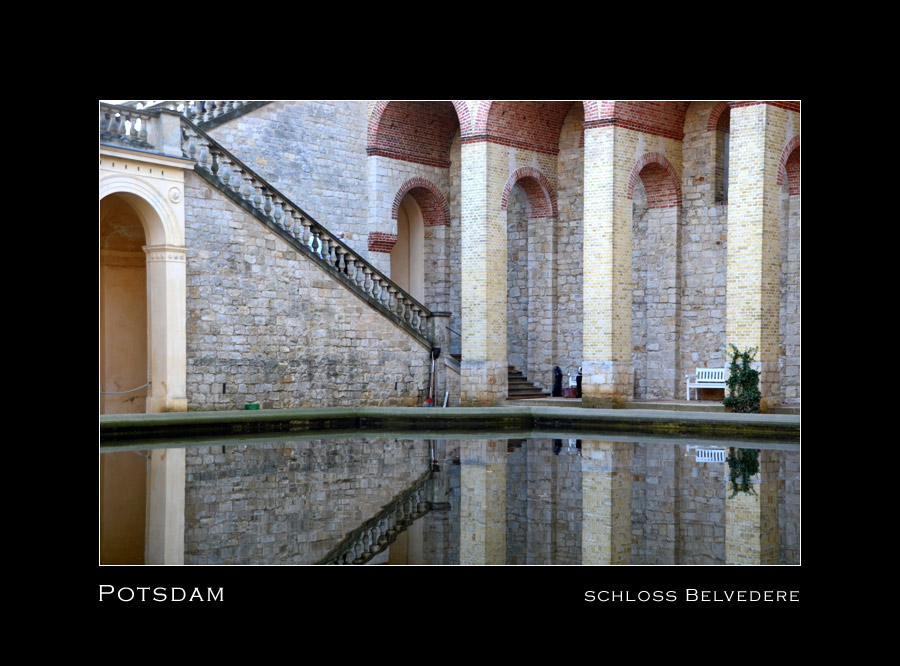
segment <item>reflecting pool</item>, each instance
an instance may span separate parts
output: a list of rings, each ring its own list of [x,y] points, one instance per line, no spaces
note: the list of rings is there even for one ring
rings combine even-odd
[[[287,436],[261,441],[226,441],[186,447],[185,564],[498,564],[502,565],[661,564],[800,564],[800,445],[652,438],[577,439],[561,436],[531,435],[520,439],[404,439],[395,437],[296,439]],[[140,466],[141,450],[101,454]]]

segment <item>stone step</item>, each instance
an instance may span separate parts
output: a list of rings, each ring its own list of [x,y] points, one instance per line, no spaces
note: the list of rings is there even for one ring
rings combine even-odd
[[[550,394],[536,386],[531,382],[515,367],[510,365],[508,368],[508,385],[507,400],[543,398],[548,397]]]

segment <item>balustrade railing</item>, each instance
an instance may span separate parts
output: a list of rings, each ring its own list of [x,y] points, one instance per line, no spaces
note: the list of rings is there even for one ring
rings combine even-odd
[[[204,123],[241,108],[252,102],[248,100],[208,101],[202,100],[150,100],[148,101],[136,101],[128,102],[128,106],[136,108],[164,108],[179,112],[186,118],[196,124]]]
[[[430,311],[324,227],[318,223],[197,127],[189,122],[182,122],[183,155],[197,162],[197,170],[204,172],[224,190],[308,251],[310,257],[323,264],[340,280],[389,312],[404,326],[430,340],[428,325]]]
[[[149,128],[151,121],[155,114],[123,106],[100,104],[100,132],[101,140],[112,141],[144,148],[150,147],[149,138]]]
[[[431,509],[427,497],[427,483],[433,474],[429,471],[415,482],[412,486],[386,506],[376,515],[355,530],[337,546],[328,553],[318,564],[353,565],[364,564],[386,549],[404,531],[416,520],[425,515]]]

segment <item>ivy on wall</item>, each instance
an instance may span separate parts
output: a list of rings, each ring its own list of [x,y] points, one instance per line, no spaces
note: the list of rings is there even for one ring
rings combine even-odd
[[[749,348],[742,352],[732,344],[732,357],[730,365],[730,374],[726,382],[727,394],[722,403],[733,412],[750,413],[760,413],[759,371],[753,368],[752,365],[757,348]]]

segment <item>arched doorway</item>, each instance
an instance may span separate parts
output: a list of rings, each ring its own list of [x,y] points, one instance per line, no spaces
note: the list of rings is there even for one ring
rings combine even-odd
[[[425,301],[424,232],[424,221],[422,211],[413,196],[407,194],[401,202],[397,216],[397,240],[391,251],[391,279],[420,302]]]
[[[100,414],[142,413],[147,411],[149,387],[147,316],[147,275],[145,254],[146,236],[140,217],[124,196],[113,193],[100,201]],[[101,564],[143,564],[145,560],[145,545],[148,457],[143,450],[103,454],[100,459],[100,513]]]
[[[100,206],[100,403],[101,414],[126,413],[142,413],[146,411],[148,391],[147,281],[146,261],[143,246],[147,244],[145,233],[138,214],[125,198],[119,195],[109,195],[102,200]]]

